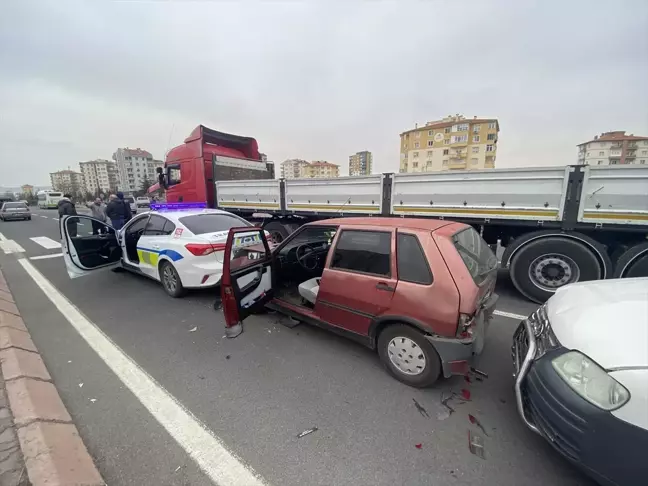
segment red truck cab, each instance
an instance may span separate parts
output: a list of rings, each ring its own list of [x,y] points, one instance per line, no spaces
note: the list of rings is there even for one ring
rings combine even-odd
[[[266,167],[259,152],[257,141],[253,138],[218,132],[199,124],[184,141],[184,143],[171,149],[166,156],[165,171],[166,198],[167,202],[205,202],[212,208],[215,202],[214,185],[214,161],[219,157],[259,162],[262,169]],[[252,178],[233,167],[229,168],[216,175],[218,179],[230,180]]]

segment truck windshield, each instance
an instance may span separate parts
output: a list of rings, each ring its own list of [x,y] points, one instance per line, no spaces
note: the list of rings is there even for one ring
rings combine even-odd
[[[234,215],[228,214],[199,214],[179,218],[180,222],[195,235],[211,233],[222,231],[226,231],[232,228],[239,227],[252,226],[250,223]]]
[[[497,265],[497,259],[488,245],[479,234],[479,233],[472,228],[468,228],[453,235],[453,243],[476,284],[480,285],[487,277],[490,272],[496,269]]]

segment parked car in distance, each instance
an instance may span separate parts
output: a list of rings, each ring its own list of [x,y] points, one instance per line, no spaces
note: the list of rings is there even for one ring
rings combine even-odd
[[[141,196],[136,198],[136,204],[138,209],[150,208],[150,201],[148,197],[141,197]]]
[[[133,196],[125,196],[124,199],[129,205],[132,213],[133,215],[137,213],[137,209],[138,207]]]
[[[486,243],[471,226],[450,221],[422,219],[376,218],[365,217],[322,220],[304,225],[271,250],[261,228],[239,228],[230,230],[225,251],[221,290],[228,337],[240,334],[244,318],[264,305],[300,321],[325,328],[353,339],[377,351],[388,372],[402,382],[415,387],[431,386],[440,377],[466,373],[474,359],[483,349],[486,329],[498,298],[494,291],[498,261]]]
[[[13,220],[31,220],[31,213],[29,207],[23,202],[4,202],[0,211],[0,220],[4,221]]]
[[[512,349],[516,380],[515,389],[518,411],[526,426],[546,439],[561,454],[603,485],[625,485],[644,484],[646,476],[646,452],[648,448],[648,277],[576,283],[560,288],[545,304],[521,323],[514,335]]]

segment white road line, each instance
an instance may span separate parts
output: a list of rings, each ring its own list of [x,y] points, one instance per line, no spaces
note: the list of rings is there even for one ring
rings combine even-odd
[[[57,220],[58,222],[59,218],[53,218],[53,217],[50,219]]]
[[[47,216],[42,215],[38,215],[42,218],[48,219],[47,218]]]
[[[53,254],[50,254],[38,256],[31,257],[28,259],[33,260],[38,260],[54,258],[63,256],[63,253],[57,253]]]
[[[499,316],[506,317],[518,320],[523,320],[527,318],[528,317],[527,315],[523,315],[512,313],[496,310],[492,313]]]
[[[0,241],[5,241],[7,240],[1,232],[0,235]]]
[[[56,249],[61,248],[60,242],[55,241],[48,237],[42,236],[37,237],[29,237],[34,242],[47,249]]]
[[[55,306],[106,364],[131,391],[195,462],[209,478],[219,486],[260,486],[266,484],[254,471],[245,465],[200,421],[103,333],[95,324],[90,321],[70,302],[25,258],[17,260]]]

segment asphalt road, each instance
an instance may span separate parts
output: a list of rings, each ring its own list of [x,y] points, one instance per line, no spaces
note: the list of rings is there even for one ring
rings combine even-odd
[[[175,417],[167,417],[165,425],[151,411],[151,396],[133,392],[82,337],[17,261],[24,257],[96,327],[171,396],[230,451],[231,457],[273,485],[538,485],[567,486],[592,484],[521,423],[515,408],[512,388],[510,341],[518,320],[501,316],[494,317],[479,366],[490,378],[467,385],[462,378],[445,379],[432,389],[418,390],[400,384],[385,373],[374,353],[341,337],[303,325],[290,329],[281,325],[281,316],[266,314],[246,319],[244,334],[231,341],[224,338],[222,313],[213,311],[214,291],[194,292],[179,300],[169,299],[157,283],[128,273],[101,272],[70,281],[60,257],[32,259],[60,253],[60,248],[46,248],[31,239],[43,236],[58,242],[56,212],[34,210],[33,221],[0,223],[3,239],[15,241],[25,252],[0,253],[0,263],[30,331],[85,442],[106,482],[111,485],[201,485],[214,484],[193,459],[205,452],[197,442],[190,451],[172,436]],[[519,297],[503,272],[498,283],[499,311],[526,315],[537,306]],[[469,412],[484,424],[486,460],[469,453],[467,430],[480,431],[469,423]],[[456,413],[447,417],[440,396],[467,387],[471,390],[471,402],[455,405]],[[320,430],[298,440],[296,434],[315,426]],[[413,398],[427,410],[429,419],[417,412]]]

